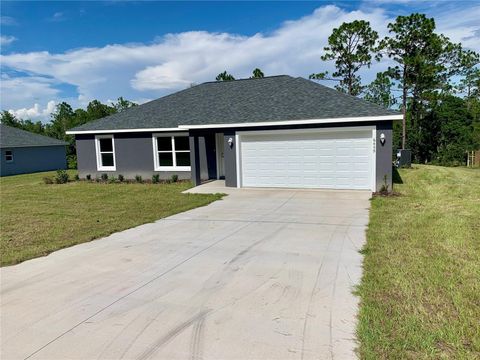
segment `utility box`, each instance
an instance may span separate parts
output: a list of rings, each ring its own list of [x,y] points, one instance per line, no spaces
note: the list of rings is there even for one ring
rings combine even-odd
[[[407,168],[411,167],[411,150],[405,149],[398,149],[397,152],[397,157],[396,166],[399,168]]]

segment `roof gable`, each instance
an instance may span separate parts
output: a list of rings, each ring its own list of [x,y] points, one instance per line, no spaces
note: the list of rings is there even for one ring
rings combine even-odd
[[[72,131],[168,128],[176,128],[182,125],[226,124],[319,119],[397,115],[398,113],[358,98],[341,93],[335,90],[302,78],[297,78],[284,75],[255,79],[247,79],[218,82],[207,82],[175,93],[107,117],[76,127]]]

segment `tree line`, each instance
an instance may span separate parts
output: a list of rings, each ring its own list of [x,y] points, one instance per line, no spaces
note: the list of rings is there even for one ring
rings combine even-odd
[[[63,102],[57,105],[51,116],[50,122],[44,124],[40,121],[34,122],[29,119],[23,120],[16,117],[8,111],[2,111],[1,116],[1,123],[10,126],[19,128],[28,131],[62,140],[68,142],[67,151],[68,168],[76,168],[76,152],[75,139],[73,135],[67,135],[66,131],[72,128],[100,118],[120,112],[137,105],[136,103],[130,101],[120,97],[115,103],[109,104],[104,104],[97,100],[93,100],[87,105],[86,109],[80,108],[74,110],[67,102]]]
[[[320,60],[334,62],[335,70],[331,75],[328,71],[311,74],[309,79],[336,82],[335,88],[339,91],[359,97],[387,108],[398,109],[403,112],[402,124],[394,123],[394,150],[410,148],[415,162],[449,165],[463,164],[468,151],[480,149],[480,83],[479,54],[450,41],[445,35],[436,33],[435,20],[423,14],[414,13],[408,16],[398,16],[394,22],[388,24],[389,35],[381,39],[377,31],[373,29],[368,21],[360,20],[344,23],[340,27],[333,29]],[[394,65],[383,71],[376,74],[376,78],[369,84],[364,84],[359,73],[363,69],[383,59],[389,59]],[[217,81],[235,80],[234,76],[225,71],[216,77]],[[264,77],[262,70],[255,69],[253,75],[258,71]]]
[[[479,54],[450,41],[445,35],[436,33],[435,20],[423,14],[414,13],[408,16],[398,16],[394,22],[388,24],[389,35],[381,39],[368,21],[360,20],[344,23],[340,27],[333,29],[320,60],[334,62],[335,70],[332,74],[326,71],[312,74],[308,77],[313,80],[333,81],[337,90],[389,108],[401,110],[404,114],[402,124],[394,123],[394,148],[411,148],[414,161],[424,163],[435,163],[447,165],[463,164],[467,151],[480,149],[480,59]],[[67,153],[74,163],[75,146],[73,137],[65,134],[65,130],[137,105],[120,97],[116,103],[108,105],[95,100],[89,103],[86,109],[72,109],[70,105],[64,102],[58,105],[48,124],[17,119],[10,113],[3,111],[1,117],[2,123],[67,141],[70,145]],[[364,84],[360,75],[361,70],[383,59],[389,59],[393,65],[376,74],[376,78],[369,84]],[[216,77],[217,82],[235,80],[234,76],[225,70]],[[257,67],[249,78],[264,78],[264,73]]]
[[[394,22],[388,24],[389,35],[382,39],[367,21],[359,20],[343,24],[334,30],[328,39],[328,46],[324,47],[323,61],[334,61],[335,71],[331,75],[326,71],[310,75],[311,79],[336,81],[336,90],[360,97],[388,108],[399,108],[403,113],[403,124],[395,124],[394,133],[394,148],[411,148],[414,160],[421,163],[428,162],[451,165],[464,163],[466,151],[480,149],[480,83],[479,54],[450,41],[445,35],[436,33],[435,20],[422,14],[415,13],[408,16],[398,16]],[[383,58],[387,58],[394,64],[385,71],[377,73],[375,80],[368,85],[364,85],[359,74],[360,70]]]

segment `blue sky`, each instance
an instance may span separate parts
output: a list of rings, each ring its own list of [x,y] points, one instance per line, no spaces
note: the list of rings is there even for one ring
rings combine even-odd
[[[404,15],[414,12],[424,12],[436,19],[439,31],[473,49],[480,52],[480,3],[472,1],[442,1],[374,0],[376,1],[310,2],[124,2],[120,1],[100,2],[1,2],[1,108],[12,111],[20,117],[47,120],[55,105],[66,100],[75,107],[85,106],[92,98],[104,101],[114,100],[120,96],[140,102],[161,96],[197,83],[214,79],[215,75],[226,69],[237,77],[247,77],[253,68],[260,67],[267,75],[286,74],[307,77],[310,73],[332,68],[332,64],[320,62],[322,50],[332,29],[345,21],[365,18],[382,35],[386,34],[386,25],[398,15]],[[377,72],[389,65],[386,60],[361,73],[364,82],[369,82]]]

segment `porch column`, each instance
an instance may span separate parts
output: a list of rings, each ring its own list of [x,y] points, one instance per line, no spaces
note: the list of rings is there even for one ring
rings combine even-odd
[[[201,184],[200,162],[199,153],[199,140],[198,136],[194,134],[190,130],[189,135],[190,152],[191,174],[191,178],[194,186],[197,186]]]
[[[386,180],[388,186],[388,190],[392,191],[393,187],[392,178],[392,153],[393,121],[381,121],[376,123],[376,138],[375,142],[376,146],[374,157],[376,157],[376,187],[375,191],[379,191]],[[384,134],[384,142],[381,141],[381,134]]]
[[[236,151],[238,144],[236,144],[235,136],[236,134],[235,130],[226,129],[224,133],[224,152],[225,170],[224,168],[225,174],[225,185],[228,187],[237,187],[237,181],[236,158]],[[231,148],[228,141],[231,137],[233,141],[233,145]]]

